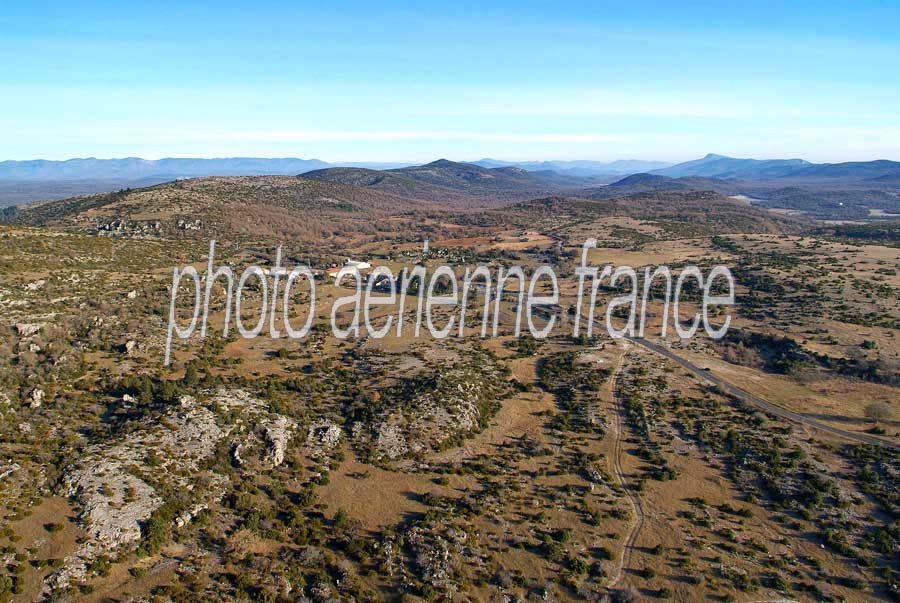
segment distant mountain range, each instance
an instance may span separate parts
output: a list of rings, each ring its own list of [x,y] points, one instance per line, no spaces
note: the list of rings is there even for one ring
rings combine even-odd
[[[799,169],[813,165],[801,159],[771,160],[739,159],[713,154],[709,154],[703,158],[664,168],[650,171],[654,174],[672,177],[697,176],[723,178],[746,179],[762,179],[779,178]]]
[[[828,164],[810,165],[787,175],[787,177],[798,179],[835,179],[860,180],[878,182],[896,181],[900,176],[900,162],[885,160],[876,160],[864,162],[849,162],[834,164]]]
[[[607,185],[585,189],[580,195],[594,199],[611,199],[636,194],[681,191],[713,191],[724,195],[741,197],[755,206],[798,211],[809,217],[821,219],[865,219],[871,216],[887,216],[900,215],[900,163],[887,161],[874,161],[801,167],[780,178],[755,180],[691,176],[672,177],[653,173],[633,174]]]
[[[517,167],[530,171],[553,171],[583,176],[625,175],[641,172],[647,172],[671,166],[673,164],[659,161],[629,160],[619,160],[611,162],[603,162],[584,160],[556,161],[511,162],[485,158],[470,163],[488,168],[507,167]]]
[[[626,160],[608,162],[584,161],[552,161],[512,162],[490,159],[461,163],[443,159],[423,165],[396,163],[359,163],[331,164],[316,159],[239,157],[216,159],[174,158],[147,160],[138,158],[11,161],[0,161],[0,206],[39,200],[53,200],[85,194],[152,185],[177,179],[216,176],[301,175],[307,178],[361,187],[407,198],[449,200],[463,197],[472,198],[520,199],[529,195],[567,193],[580,189],[592,189],[592,195],[606,196],[627,190],[698,190],[737,191],[743,194],[749,190],[802,187],[809,189],[844,187],[896,191],[900,186],[900,162],[884,160],[830,164],[814,164],[801,159],[746,159],[710,154],[702,158],[674,165],[656,161]],[[598,190],[608,183],[611,189],[605,192]]]
[[[416,167],[410,163],[349,162],[329,163],[315,159],[238,157],[210,159],[196,158],[168,158],[152,160],[131,157],[119,159],[104,159],[88,158],[59,161],[42,160],[0,161],[0,180],[31,181],[54,181],[170,179],[212,176],[275,175],[295,175],[326,168],[347,167],[381,170]],[[554,172],[568,176],[607,176],[645,173],[673,177],[695,176],[742,180],[767,180],[787,177],[810,178],[853,178],[857,179],[892,178],[900,172],[900,162],[884,160],[830,164],[814,164],[801,159],[742,159],[709,153],[703,158],[673,165],[659,161],[625,160],[602,162],[585,160],[512,162],[492,159],[486,159],[460,164],[490,169],[503,168],[517,168],[529,172]]]
[[[0,201],[4,185],[17,186],[35,195],[51,186],[68,194],[64,200],[3,211],[4,220],[47,225],[64,216],[89,224],[96,216],[93,208],[107,207],[110,218],[126,216],[118,208],[122,199],[141,199],[131,194],[139,187],[161,201],[157,208],[139,204],[133,209],[141,216],[155,215],[184,218],[197,214],[210,223],[212,214],[202,203],[185,213],[184,191],[202,192],[210,207],[239,212],[229,219],[241,221],[239,204],[222,201],[248,195],[242,202],[268,207],[273,221],[266,227],[276,231],[281,209],[324,212],[358,212],[396,208],[497,208],[544,198],[566,198],[599,201],[641,198],[662,200],[691,199],[742,197],[741,202],[729,201],[736,208],[747,207],[747,202],[760,207],[794,210],[817,219],[858,219],[900,213],[900,162],[880,161],[814,165],[801,160],[752,160],[710,155],[702,159],[657,170],[617,177],[581,175],[573,170],[530,169],[514,165],[491,167],[442,159],[421,165],[375,169],[368,167],[333,167],[321,161],[240,159],[224,160],[161,160],[154,165],[180,169],[293,171],[310,165],[327,166],[301,173],[180,178],[177,182],[153,183],[151,177],[129,180],[125,177],[148,169],[142,160],[126,160],[114,164],[120,171],[109,173],[121,180],[68,181],[64,180],[0,180]],[[101,190],[118,192],[77,196],[88,185],[104,186]],[[543,162],[530,167],[545,167]]]
[[[315,170],[334,167],[353,167],[382,170],[409,166],[413,163],[347,162],[329,163],[315,159],[242,157],[209,159],[195,158],[168,158],[153,160],[131,157],[119,159],[78,158],[62,161],[40,160],[0,161],[0,180],[33,181],[48,181],[152,179],[156,180],[229,175],[294,175]],[[611,175],[624,175],[667,167],[672,164],[657,161],[623,160],[605,163],[594,161],[548,161],[512,162],[489,159],[483,159],[469,164],[487,168],[514,167],[529,171],[552,171],[582,176]]]
[[[850,162],[834,164],[813,164],[801,159],[775,159],[765,160],[733,158],[709,153],[704,158],[650,171],[650,174],[676,178],[692,176],[734,180],[767,181],[789,178],[796,179],[841,179],[856,181],[881,179],[890,180],[900,175],[900,162],[881,160],[862,162]]]
[[[294,175],[308,171],[328,167],[332,165],[316,159],[242,157],[209,159],[195,158],[167,158],[156,160],[149,160],[131,157],[119,159],[103,159],[89,158],[60,161],[37,160],[0,162],[0,179],[25,181],[34,180],[85,180],[96,179],[109,180],[159,178],[173,179],[212,176],[274,175]],[[367,163],[347,164],[348,165],[386,169],[409,164]]]

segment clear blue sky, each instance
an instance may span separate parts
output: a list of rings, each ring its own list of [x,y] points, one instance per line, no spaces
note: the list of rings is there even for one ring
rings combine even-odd
[[[416,3],[86,2],[9,2],[0,10],[0,159],[146,156],[292,156],[336,160],[522,159],[690,159],[709,152],[756,157],[803,157],[817,162],[900,157],[900,2],[761,2],[730,8],[726,2],[573,2],[552,4],[522,1]]]

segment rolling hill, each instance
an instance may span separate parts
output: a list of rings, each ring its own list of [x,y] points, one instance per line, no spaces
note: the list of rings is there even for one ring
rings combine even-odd
[[[236,157],[211,159],[191,158],[168,158],[153,160],[132,157],[117,159],[80,158],[61,161],[39,160],[15,161],[0,161],[0,207],[20,203],[42,200],[53,200],[126,188],[144,187],[177,179],[222,176],[293,175],[311,170],[324,168],[332,165],[316,159]],[[384,168],[399,167],[407,164],[344,164],[356,167],[373,167]]]
[[[578,223],[605,219],[611,216],[624,216],[666,225],[666,229],[684,236],[706,236],[728,232],[754,232],[777,233],[798,231],[804,224],[802,220],[789,216],[777,215],[709,190],[668,190],[638,192],[613,196],[550,197],[530,200],[499,210],[515,216],[520,222],[534,224],[543,219],[556,224],[570,222]]]
[[[420,210],[429,207],[426,203],[358,187],[291,176],[217,177],[181,180],[138,189],[129,189],[37,204],[4,212],[5,221],[15,224],[73,229],[101,234],[155,237],[159,236],[201,238],[220,236],[259,238],[280,237],[304,241],[327,237],[354,221],[361,228],[369,228],[378,218],[391,212]]]
[[[564,175],[551,171],[540,171],[530,172],[521,168],[510,166],[487,168],[474,164],[460,163],[442,159],[427,164],[380,171],[360,168],[330,168],[304,173],[304,178],[363,187],[409,198],[445,203],[473,203],[494,205],[498,203],[521,200],[551,193],[577,190],[591,183],[590,179]]]
[[[586,189],[581,195],[594,199],[608,199],[651,192],[710,191],[729,196],[742,195],[752,199],[752,204],[759,207],[774,209],[796,210],[809,217],[820,219],[865,219],[871,215],[871,210],[879,210],[892,214],[900,211],[900,193],[890,189],[889,176],[882,176],[881,186],[876,186],[874,180],[850,181],[845,173],[834,176],[831,180],[821,176],[817,178],[809,177],[784,178],[772,180],[727,180],[695,176],[673,178],[656,174],[637,174],[626,177],[607,186]],[[866,172],[860,169],[860,176]]]
[[[655,174],[641,173],[627,176],[606,186],[586,188],[582,195],[588,198],[599,199],[607,199],[640,193],[660,191],[712,191],[724,194],[734,194],[740,190],[737,183],[713,178],[695,177],[686,177],[674,178]]]
[[[531,196],[545,192],[567,188],[559,178],[542,176],[517,167],[486,168],[473,164],[453,162],[443,158],[427,164],[389,170],[390,173],[397,174],[416,181],[461,191],[469,195],[479,197],[495,195],[512,196]],[[566,180],[571,189],[579,188],[584,182],[577,177]]]
[[[418,181],[400,174],[364,168],[344,168],[338,167],[315,170],[302,174],[302,178],[363,188],[410,199],[429,200],[455,204],[469,202],[470,198],[462,191],[447,187]]]

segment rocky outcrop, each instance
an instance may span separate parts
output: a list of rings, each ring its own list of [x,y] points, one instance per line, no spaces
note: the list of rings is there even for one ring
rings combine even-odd
[[[22,468],[16,463],[9,463],[11,464],[0,465],[0,480],[4,479],[7,477],[20,470]]]
[[[442,594],[445,599],[452,601],[461,588],[460,576],[464,568],[473,569],[485,567],[484,557],[470,541],[469,535],[463,530],[452,526],[444,527],[433,526],[429,527],[416,525],[406,532],[406,540],[413,553],[413,564],[416,575],[420,581],[431,589]]]
[[[310,458],[317,459],[321,459],[325,457],[336,448],[338,447],[343,437],[343,432],[337,424],[327,420],[322,420],[314,423],[309,427],[307,435],[305,451]]]
[[[286,416],[271,412],[267,403],[255,397],[247,391],[238,389],[219,389],[210,400],[213,405],[228,410],[240,410],[242,419],[231,445],[232,458],[237,466],[245,466],[253,460],[260,462],[268,468],[273,468],[283,464],[288,446],[298,427],[295,421]]]
[[[258,458],[270,468],[283,464],[288,445],[298,426],[292,419],[270,411],[268,404],[244,390],[222,388],[214,392],[203,392],[209,398],[205,403],[190,395],[181,395],[177,405],[163,415],[142,419],[139,425],[130,427],[128,435],[117,442],[92,446],[86,450],[80,461],[66,472],[63,478],[62,493],[73,499],[80,524],[88,536],[75,552],[65,559],[62,567],[48,578],[45,584],[46,596],[84,578],[91,561],[102,555],[110,556],[136,548],[142,537],[142,527],[166,501],[160,493],[166,491],[179,493],[181,510],[171,519],[175,529],[187,525],[213,501],[222,498],[228,483],[227,477],[204,469],[204,461],[212,456],[220,445],[232,438],[241,443],[254,442],[263,449]],[[235,421],[226,421],[216,413],[225,409]]]
[[[296,425],[293,421],[283,416],[278,416],[271,424],[265,425],[264,429],[265,439],[267,443],[266,461],[272,468],[283,464],[288,443],[294,432]]]
[[[485,361],[445,369],[426,376],[421,376],[381,395],[381,410],[376,416],[376,422],[366,426],[353,425],[354,442],[361,449],[370,449],[372,461],[391,461],[405,456],[418,457],[426,453],[441,449],[465,436],[477,432],[499,406],[499,401],[509,393],[508,383],[494,363]]]
[[[47,580],[48,590],[60,589],[84,577],[88,564],[97,557],[135,546],[141,538],[141,527],[164,502],[148,481],[149,477],[182,489],[193,489],[192,473],[197,471],[199,463],[213,454],[217,443],[228,433],[218,426],[214,413],[203,407],[193,407],[165,415],[161,420],[147,423],[117,444],[94,446],[87,451],[80,463],[67,472],[63,480],[63,494],[74,499],[79,512],[78,520],[88,537],[75,552],[64,560],[64,565]]]
[[[409,447],[403,429],[397,425],[392,425],[384,422],[379,425],[377,431],[375,447],[376,455],[376,459],[381,459],[386,458],[391,460],[402,457],[408,453]]]

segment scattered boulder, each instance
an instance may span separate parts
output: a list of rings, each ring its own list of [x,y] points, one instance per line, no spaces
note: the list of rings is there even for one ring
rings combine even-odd
[[[240,466],[244,465],[245,461],[243,457],[242,458],[242,453],[246,446],[239,442],[238,442],[233,445],[232,450],[232,458],[235,465]]]
[[[29,337],[39,332],[45,325],[45,323],[17,323],[15,327],[17,334],[21,337]]]
[[[176,527],[180,528],[186,525],[201,512],[208,508],[208,504],[204,502],[201,502],[180,514],[175,520]]]
[[[30,407],[34,409],[40,408],[42,404],[45,394],[44,390],[38,388],[34,388],[29,395]]]

